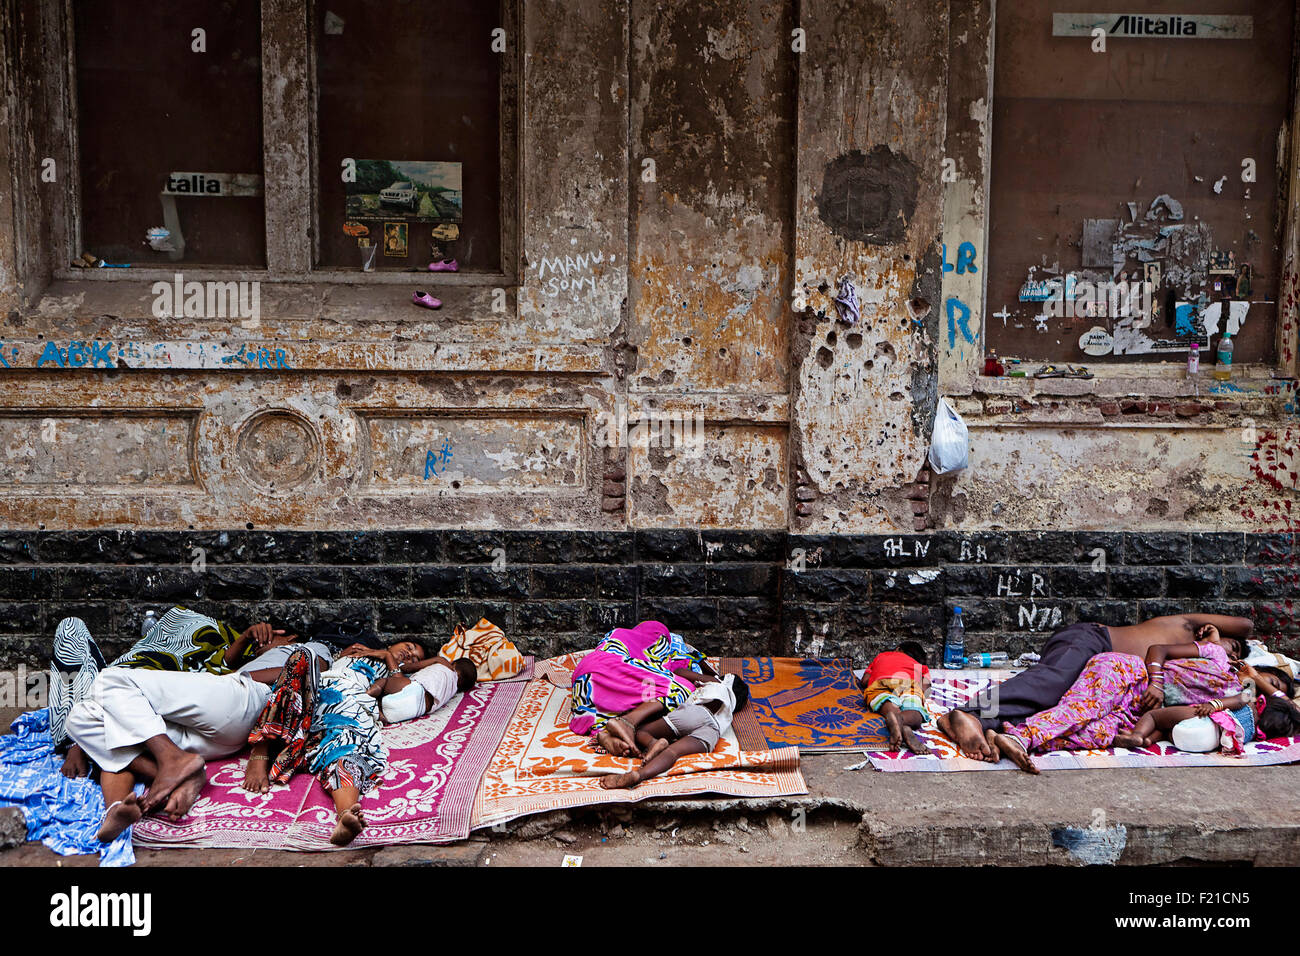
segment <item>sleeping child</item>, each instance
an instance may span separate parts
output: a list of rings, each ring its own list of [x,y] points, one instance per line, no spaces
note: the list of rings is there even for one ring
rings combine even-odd
[[[931,718],[925,702],[930,683],[926,651],[917,642],[906,641],[900,644],[896,650],[879,653],[870,663],[859,681],[867,707],[884,718],[889,733],[890,749],[898,752],[905,744],[912,753],[929,754],[931,749],[917,737],[914,731]]]
[[[1221,747],[1231,753],[1239,753],[1252,740],[1294,735],[1300,728],[1300,712],[1290,700],[1296,686],[1290,676],[1275,667],[1252,667],[1243,663],[1235,675],[1228,658],[1213,640],[1212,628],[1204,628],[1196,645],[1161,645],[1148,651],[1147,667],[1151,677],[1146,704],[1165,704],[1144,712],[1129,733],[1115,736],[1114,747],[1150,747],[1159,740],[1171,739],[1177,748],[1203,754]],[[1185,657],[1190,652],[1200,657]]]
[[[443,706],[457,693],[471,690],[477,682],[477,667],[468,657],[451,661],[441,656],[434,656],[407,666],[406,674],[392,674],[383,683],[381,702],[381,718],[386,723],[397,723],[414,719],[431,713]]]
[[[744,708],[749,699],[748,687],[738,675],[729,674],[721,679],[701,683],[683,705],[667,713],[659,701],[650,701],[636,708],[625,717],[616,717],[633,727],[637,745],[645,755],[641,767],[628,772],[604,777],[600,784],[606,788],[631,788],[641,781],[663,774],[683,755],[712,752],[731,725],[734,713]]]

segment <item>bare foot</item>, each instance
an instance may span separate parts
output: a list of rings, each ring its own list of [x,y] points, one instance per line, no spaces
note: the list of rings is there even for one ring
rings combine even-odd
[[[989,743],[977,718],[967,712],[953,709],[940,716],[937,721],[939,729],[947,736],[956,743],[961,753],[968,758],[996,763],[999,758],[995,749]]]
[[[196,801],[207,781],[205,771],[201,762],[200,769],[180,783],[171,793],[159,813],[170,820],[179,820],[185,817]]]
[[[365,822],[359,802],[338,815],[336,826],[330,838],[330,842],[336,846],[345,846],[351,843],[359,833],[365,829]]]
[[[891,708],[883,715],[887,727],[889,739],[889,750],[894,751],[900,751],[904,744],[903,725],[897,711]]]
[[[642,761],[642,766],[670,746],[669,740],[662,738],[657,738],[647,750]]]
[[[242,786],[246,791],[265,794],[269,792],[270,786],[268,771],[268,761],[264,759],[250,759],[246,765]]]
[[[89,762],[84,752],[75,742],[68,751],[61,769],[62,774],[66,777],[75,778],[87,776],[89,772]]]
[[[634,770],[618,775],[607,775],[601,778],[601,787],[608,789],[618,789],[633,788],[639,781],[639,774]]]
[[[1120,734],[1115,736],[1112,746],[1135,749],[1149,746],[1143,736],[1135,734]]]
[[[912,728],[904,724],[902,727],[902,732],[903,740],[909,750],[915,754],[924,755],[932,753],[931,749],[918,737]]]
[[[157,774],[145,793],[141,803],[144,814],[152,813],[168,800],[173,791],[196,774],[202,774],[205,764],[203,758],[196,754],[185,753],[184,756],[159,762]]]
[[[988,742],[994,749],[1009,759],[1024,771],[1033,775],[1037,775],[1041,772],[1034,763],[1027,752],[1017,739],[1005,733],[1000,734],[990,729],[986,734]]]
[[[96,836],[99,841],[106,843],[110,842],[128,828],[140,820],[143,814],[138,799],[135,794],[131,792],[127,797],[108,808]]]
[[[636,743],[634,730],[623,720],[615,718],[607,722],[605,729],[626,746],[627,750],[625,754],[640,755],[640,748]]]
[[[630,751],[626,742],[621,738],[613,735],[608,728],[602,730],[597,734],[596,743],[610,755],[621,757],[628,756]]]

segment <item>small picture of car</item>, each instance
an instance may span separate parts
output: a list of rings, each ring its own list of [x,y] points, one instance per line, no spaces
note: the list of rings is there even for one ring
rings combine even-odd
[[[403,207],[412,212],[418,208],[420,201],[420,196],[419,192],[410,181],[396,181],[387,188],[380,191],[379,197],[381,205],[390,205]]]

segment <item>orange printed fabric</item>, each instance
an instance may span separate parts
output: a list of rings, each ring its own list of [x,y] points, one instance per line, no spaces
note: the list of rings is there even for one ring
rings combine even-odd
[[[444,645],[440,651],[441,656],[453,661],[462,658],[468,658],[475,664],[479,681],[492,681],[509,679],[521,673],[526,663],[525,658],[511,641],[507,639],[501,629],[484,618],[468,631],[462,626],[456,626],[452,640]]]
[[[600,786],[600,777],[633,769],[640,762],[596,752],[587,740],[569,731],[571,673],[583,654],[562,656],[538,663],[538,679],[530,680],[499,746],[481,782],[471,818],[471,829],[490,826],[526,815],[556,809],[611,803],[630,803],[653,797],[682,797],[710,793],[742,797],[772,797],[808,793],[799,766],[798,748],[752,751],[742,750],[731,728],[713,752],[681,758],[665,775],[643,782],[633,789],[605,789]]]

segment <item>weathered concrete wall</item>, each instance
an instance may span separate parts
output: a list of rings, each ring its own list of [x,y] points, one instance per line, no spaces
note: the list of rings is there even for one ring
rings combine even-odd
[[[703,526],[785,527],[787,520],[787,431],[783,421],[769,422],[761,407],[784,402],[789,382],[789,259],[793,181],[793,58],[790,48],[791,10],[777,0],[727,0],[699,5],[632,4],[632,138],[633,254],[630,276],[630,341],[638,355],[628,386],[638,406],[649,410],[673,401],[682,414],[704,416],[703,441],[691,447],[632,449],[631,523],[638,526]],[[700,392],[729,395],[730,421],[720,422],[698,397]]]
[[[911,511],[898,489],[914,477],[924,460],[934,403],[936,303],[940,273],[941,192],[938,186],[945,121],[946,17],[934,15],[933,3],[909,2],[846,4],[816,1],[800,7],[808,48],[799,61],[798,194],[794,289],[807,300],[795,331],[792,439],[796,480],[804,493],[797,528],[818,531],[879,530],[911,524]],[[852,326],[839,323],[833,301],[845,276],[856,287],[861,316]]]
[[[1260,374],[1214,388],[1155,373],[1100,374],[1093,384],[981,378],[993,28],[991,2],[711,0],[695,5],[564,0],[530,3],[519,13],[518,126],[502,130],[517,189],[517,258],[498,280],[462,275],[436,286],[445,306],[436,316],[411,309],[406,285],[324,283],[294,272],[290,243],[275,256],[296,283],[249,271],[235,278],[262,281],[260,326],[220,316],[156,319],[152,279],[50,279],[62,260],[60,210],[30,157],[65,147],[73,120],[58,69],[42,72],[33,51],[66,48],[56,3],[20,4],[0,3],[5,55],[0,123],[0,308],[0,525],[12,528],[305,529],[428,527],[513,528],[758,528],[809,534],[1016,528],[1259,529],[1295,501],[1295,478],[1275,486],[1259,476],[1261,454],[1290,458],[1291,384]],[[917,494],[936,402],[947,395],[971,425],[971,469]],[[1279,348],[1284,374],[1294,373],[1298,309],[1296,162],[1284,154],[1291,184]],[[276,96],[267,100],[268,131],[293,129],[293,110]],[[847,278],[860,310],[850,325],[835,304]],[[268,5],[267,30],[293,20],[292,10]],[[291,44],[269,67],[302,60]]]

